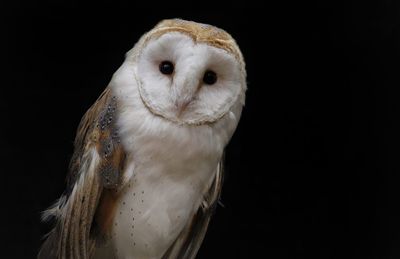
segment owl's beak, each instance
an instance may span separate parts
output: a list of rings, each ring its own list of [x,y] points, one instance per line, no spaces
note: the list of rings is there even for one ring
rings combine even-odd
[[[186,100],[188,101],[176,102],[175,101],[175,105],[177,109],[177,117],[181,117],[182,114],[186,109],[192,100]]]
[[[184,112],[193,101],[195,97],[196,93],[199,89],[199,85],[200,85],[199,81],[196,77],[195,75],[191,76],[188,76],[184,78],[180,78],[175,81],[174,88],[175,88],[174,97],[175,100],[174,103],[176,110],[177,117],[181,117],[182,116]],[[192,75],[188,72],[186,74]],[[194,70],[196,69],[191,69]]]

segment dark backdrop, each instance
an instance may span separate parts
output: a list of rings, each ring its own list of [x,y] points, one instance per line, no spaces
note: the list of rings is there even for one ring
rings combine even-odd
[[[178,17],[216,25],[229,31],[240,45],[247,63],[248,77],[247,101],[240,124],[227,150],[227,175],[222,197],[224,207],[219,207],[197,258],[400,258],[400,162],[399,88],[400,50],[400,6],[392,1],[381,1],[375,4],[349,1],[345,4],[325,4],[285,3],[250,9],[237,5],[238,9],[216,10],[213,5],[204,4],[205,9],[178,10],[167,5],[158,11],[111,4],[84,8],[66,1],[55,4],[46,5],[17,6],[2,10],[5,28],[2,48],[4,67],[0,93],[1,169],[1,258],[35,258],[42,237],[50,227],[39,222],[40,212],[51,204],[62,192],[76,128],[81,117],[106,86],[113,73],[123,61],[125,52],[130,49],[142,34],[164,18]]]

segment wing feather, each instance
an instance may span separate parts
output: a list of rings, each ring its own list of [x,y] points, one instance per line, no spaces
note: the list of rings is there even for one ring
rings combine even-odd
[[[116,98],[111,93],[108,87],[83,117],[78,128],[74,146],[75,150],[71,160],[67,182],[67,188],[58,202],[44,214],[44,218],[54,217],[56,221],[53,229],[48,235],[38,255],[38,259],[69,258],[83,259],[90,258],[94,250],[96,242],[103,233],[96,229],[105,230],[99,226],[103,222],[95,222],[97,209],[104,189],[117,189],[122,182],[123,167],[125,163],[125,153],[120,142],[115,124],[117,104]]]

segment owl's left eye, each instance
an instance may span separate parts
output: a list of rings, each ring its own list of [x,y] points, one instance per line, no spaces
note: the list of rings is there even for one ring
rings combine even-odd
[[[173,66],[172,62],[168,61],[162,61],[159,66],[159,69],[162,74],[164,74],[169,75],[173,73],[174,69],[174,64]]]

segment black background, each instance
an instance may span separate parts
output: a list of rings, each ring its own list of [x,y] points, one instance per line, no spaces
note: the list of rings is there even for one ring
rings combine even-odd
[[[62,1],[56,4],[50,2],[46,5],[16,6],[2,10],[4,68],[0,94],[1,172],[1,258],[34,258],[41,243],[41,237],[50,227],[40,223],[40,212],[51,204],[62,193],[76,128],[82,116],[106,86],[113,73],[123,61],[125,52],[130,49],[142,34],[151,29],[160,19],[177,17],[213,24],[230,32],[241,48],[247,63],[248,77],[247,101],[240,124],[227,150],[227,175],[222,197],[224,208],[219,207],[197,258],[400,258],[400,127],[399,123],[400,19],[400,6],[393,1],[380,1],[376,3],[333,3],[268,5],[250,10],[238,4],[236,9],[217,10],[210,5],[201,10],[194,6],[187,10],[178,10],[167,5],[163,9],[137,8],[112,4],[84,8],[72,2]]]

